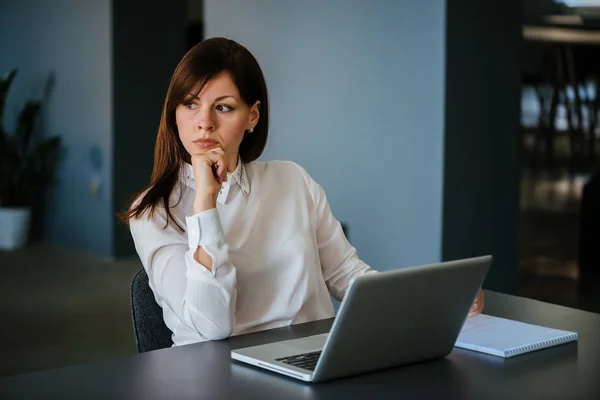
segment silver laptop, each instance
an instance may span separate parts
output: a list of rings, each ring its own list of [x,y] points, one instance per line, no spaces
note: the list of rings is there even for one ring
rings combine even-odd
[[[329,333],[233,350],[231,354],[233,359],[301,380],[311,382],[317,382],[444,357],[451,352],[481,285],[492,263],[492,256],[486,256],[436,264],[401,269],[362,276],[354,280],[348,289]]]

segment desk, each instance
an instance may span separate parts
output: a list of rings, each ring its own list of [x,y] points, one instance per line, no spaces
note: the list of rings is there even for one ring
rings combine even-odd
[[[447,358],[313,385],[230,361],[230,349],[239,347],[326,332],[332,323],[331,319],[235,337],[219,342],[208,342],[167,349],[90,364],[33,373],[0,380],[0,398],[4,400],[19,398],[88,399],[351,399],[359,398],[376,399],[424,398],[428,399],[545,398],[600,398],[600,315],[488,291],[486,295],[486,313],[557,328],[577,331],[580,335],[579,344],[573,343],[509,359],[503,359],[456,348]]]

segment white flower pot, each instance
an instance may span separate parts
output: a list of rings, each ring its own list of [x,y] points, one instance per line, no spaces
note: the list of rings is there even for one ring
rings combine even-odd
[[[27,242],[28,238],[30,218],[31,212],[29,208],[0,208],[0,250],[14,250],[24,246]]]

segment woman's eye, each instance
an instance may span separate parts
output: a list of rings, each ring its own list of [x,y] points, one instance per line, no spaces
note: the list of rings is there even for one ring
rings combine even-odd
[[[233,110],[233,108],[229,106],[222,104],[216,106],[217,111],[225,112],[229,112],[229,111]]]
[[[189,109],[192,110],[196,108],[198,106],[195,103],[191,102],[186,102],[188,103],[184,103],[184,106]]]

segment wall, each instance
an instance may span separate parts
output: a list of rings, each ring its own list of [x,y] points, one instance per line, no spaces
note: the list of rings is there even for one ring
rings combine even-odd
[[[204,5],[203,0],[186,0],[186,17],[187,21],[192,22],[199,22],[204,23]]]
[[[127,208],[133,194],[145,188],[149,181],[153,164],[154,146],[163,104],[171,76],[177,64],[186,51],[186,0],[181,0],[165,2],[161,0],[116,0],[113,5],[113,54],[112,59],[114,95],[112,105],[114,115],[113,132],[113,160],[114,211],[121,211]],[[114,257],[136,256],[129,229],[112,216],[113,252]]]
[[[270,142],[263,159],[291,159],[303,165],[325,188],[336,217],[349,226],[349,236],[363,259],[379,270],[491,252],[497,257],[486,286],[504,291],[513,291],[517,264],[516,229],[518,206],[518,77],[520,33],[519,1],[506,2],[491,15],[478,3],[464,0],[427,2],[342,0],[304,2],[207,0],[204,8],[207,36],[229,36],[248,46],[261,62],[269,84],[273,117]],[[46,236],[52,242],[101,255],[129,255],[132,250],[128,232],[116,223],[114,212],[122,209],[128,197],[147,182],[151,165],[152,144],[169,77],[183,50],[178,39],[185,28],[185,0],[165,6],[142,0],[111,2],[107,0],[27,0],[0,4],[0,72],[18,65],[21,69],[8,102],[8,129],[21,103],[39,92],[47,73],[56,73],[56,86],[45,111],[44,132],[62,135],[67,153],[50,194]],[[97,174],[92,166],[91,149],[99,150],[102,166]],[[96,174],[102,184],[96,196],[89,191],[89,183]]]
[[[135,256],[129,230],[117,221],[115,213],[124,209],[132,195],[148,183],[152,168],[154,144],[163,103],[171,75],[186,49],[186,0],[180,0],[167,3],[157,0],[60,0],[51,2],[43,0],[0,2],[0,55],[0,73],[18,65],[20,69],[9,102],[8,129],[12,128],[17,109],[30,95],[38,93],[47,74],[55,72],[56,85],[46,109],[43,128],[46,134],[59,134],[64,140],[65,158],[59,169],[57,183],[52,186],[47,204],[46,239],[53,243],[104,257]],[[94,194],[89,189],[92,182],[99,182],[99,190]]]
[[[33,95],[38,95],[47,75],[54,72],[56,80],[54,91],[45,108],[43,127],[45,134],[62,136],[65,150],[64,159],[58,171],[57,181],[50,190],[45,225],[47,238],[50,242],[105,256],[111,253],[112,182],[111,175],[112,156],[111,103],[112,94],[111,51],[111,0],[21,0],[0,3],[0,74],[16,66],[21,68],[9,97],[7,129],[12,129],[14,122],[9,116],[14,117],[25,100]],[[102,166],[97,174],[103,183],[95,196],[89,190],[89,183],[94,174],[90,153],[92,148],[98,149],[102,158]]]
[[[519,180],[520,118],[520,87],[521,3],[517,0],[505,1],[490,14],[487,3],[467,0],[453,0],[447,11],[446,44],[445,152],[444,181],[443,259],[454,259],[473,255],[494,254],[494,264],[486,280],[485,287],[513,294],[516,289]]]
[[[205,4],[206,36],[227,36],[245,44],[258,59],[265,73],[270,92],[272,123],[268,148],[262,159],[288,159],[298,162],[324,187],[333,211],[338,219],[348,224],[350,239],[366,262],[380,270],[440,260],[441,238],[445,15],[445,1],[439,0],[422,2],[351,0],[281,2],[274,0],[243,2],[232,0],[207,0]]]

